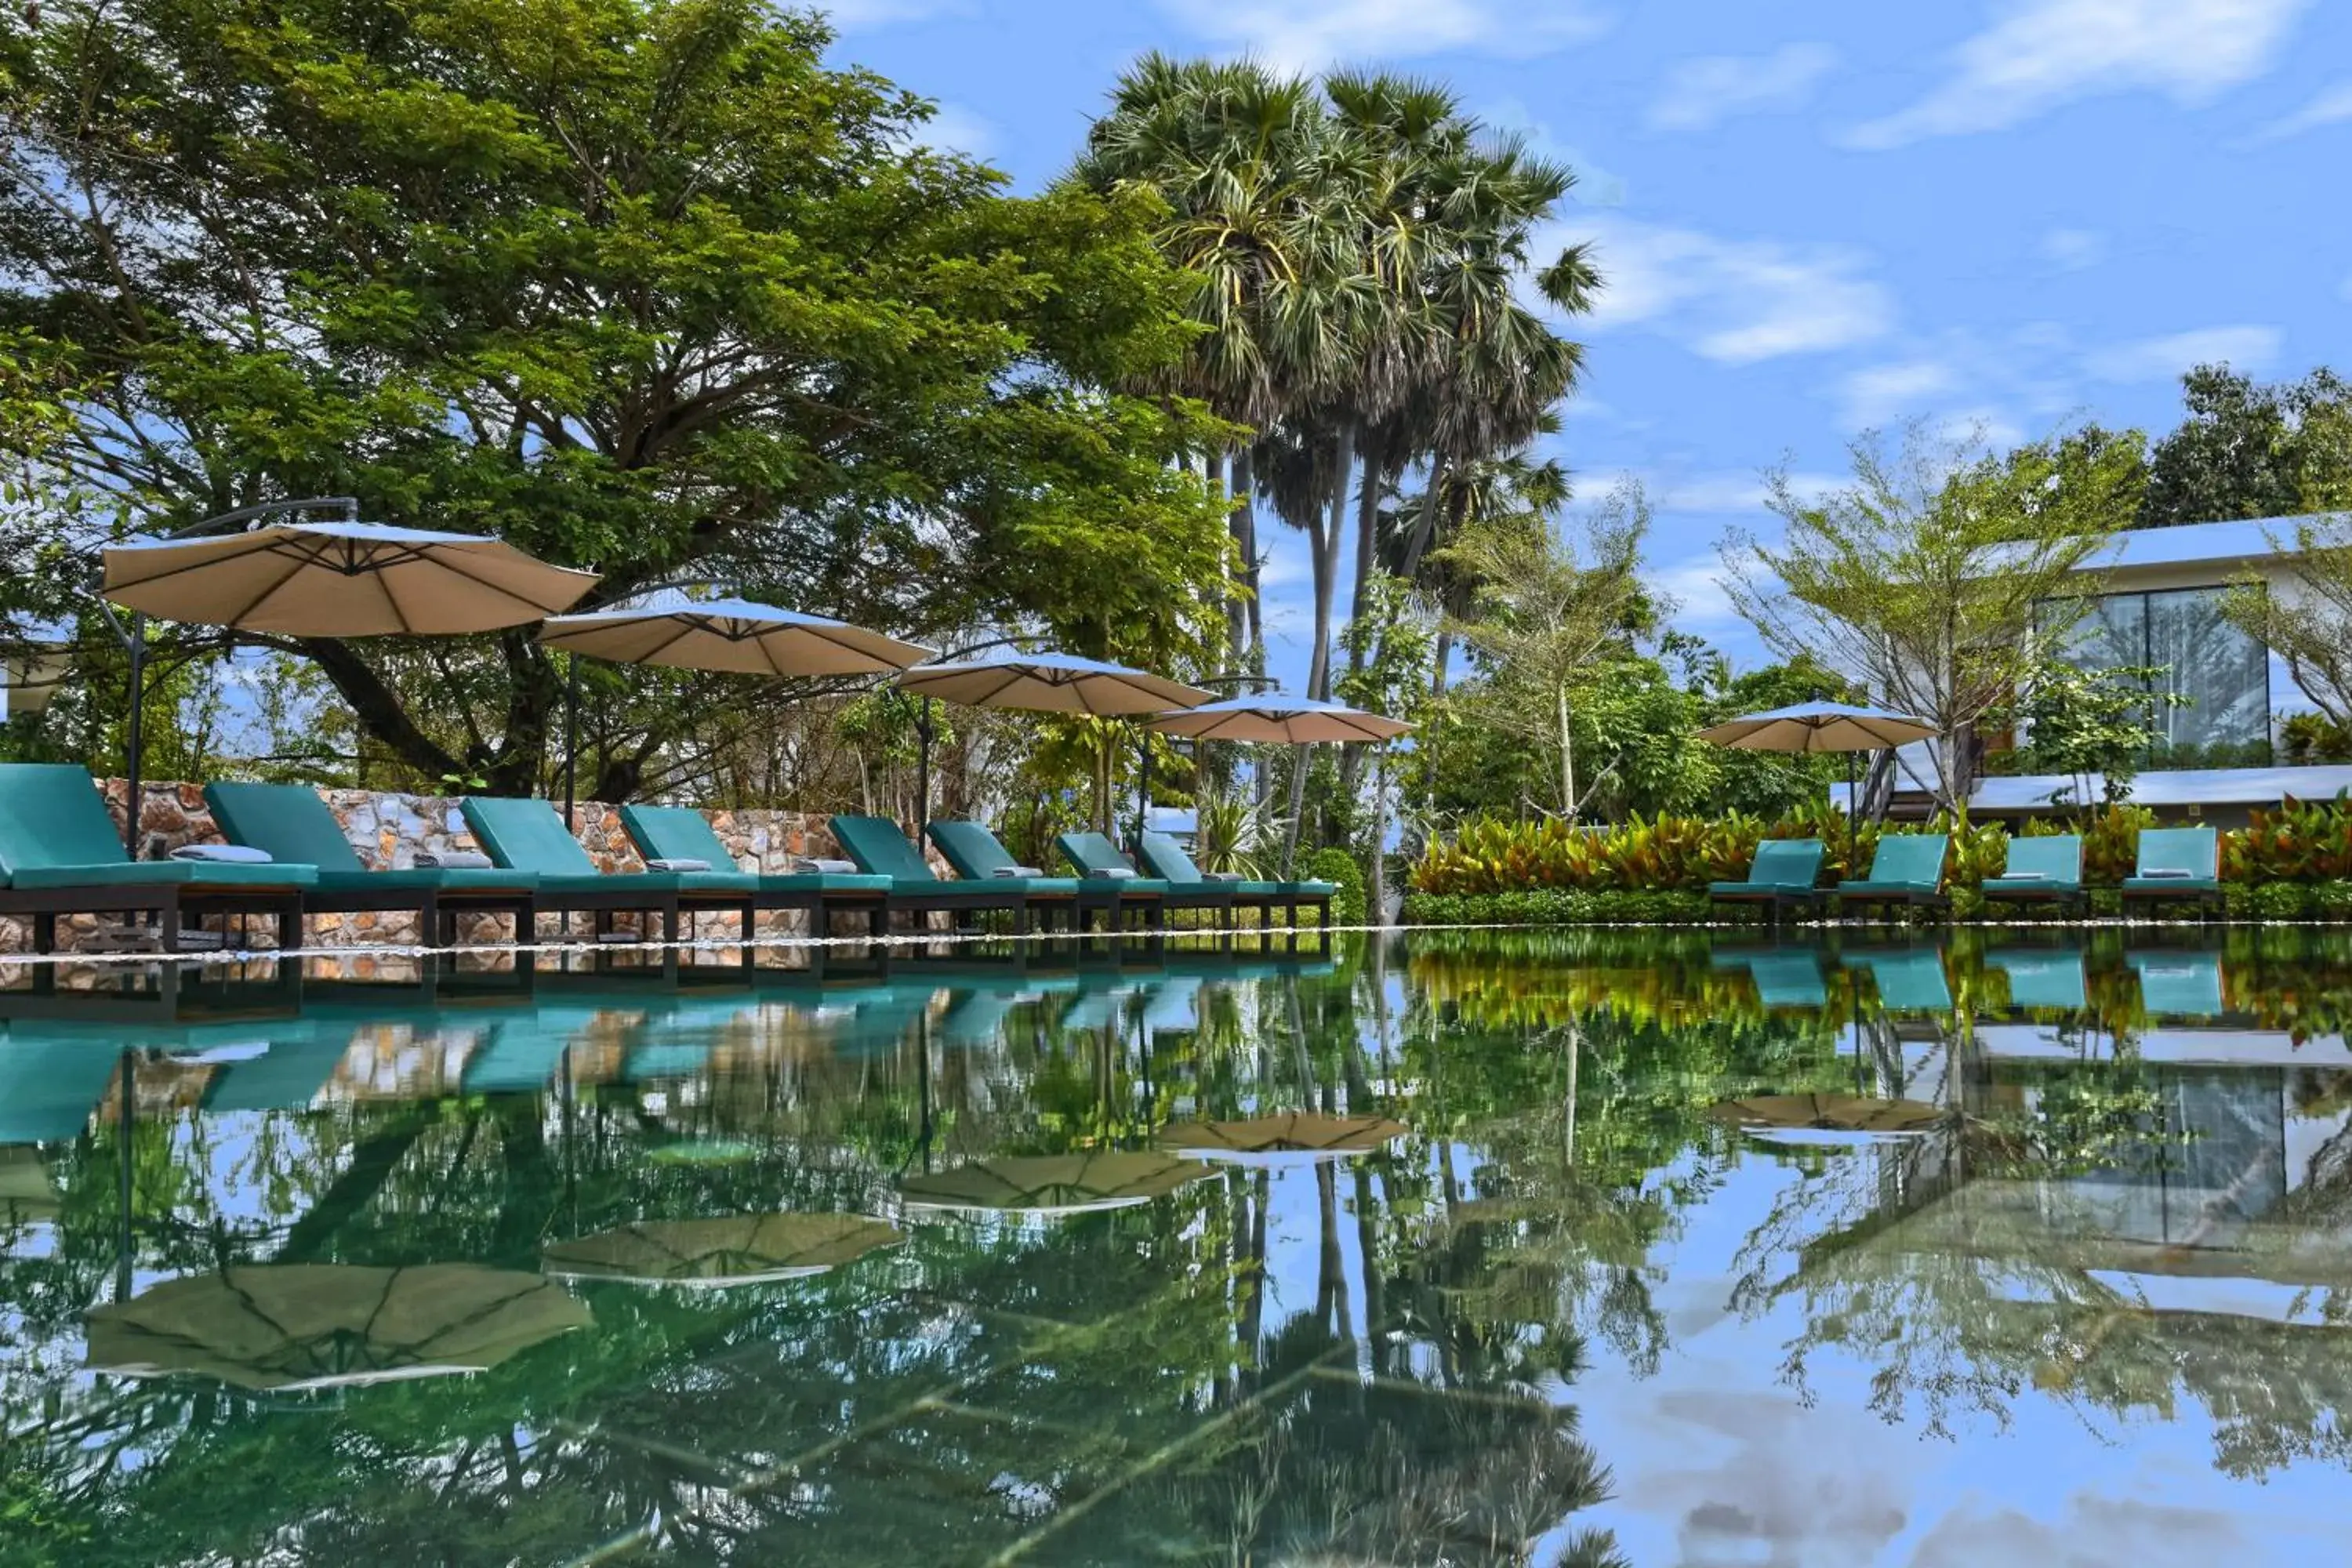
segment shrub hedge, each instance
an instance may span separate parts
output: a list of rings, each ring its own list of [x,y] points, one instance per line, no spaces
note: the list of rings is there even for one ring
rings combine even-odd
[[[1708,904],[1706,884],[1744,877],[1759,841],[1774,837],[1818,837],[1824,845],[1823,885],[1866,869],[1882,835],[1938,830],[1953,838],[1946,879],[1953,915],[1968,919],[1986,912],[1980,884],[2004,868],[2011,828],[1942,819],[1931,824],[1850,826],[1842,814],[1820,808],[1769,823],[1733,812],[1716,819],[1664,816],[1601,826],[1485,821],[1465,826],[1450,844],[1434,843],[1412,868],[1405,919],[1411,923],[1661,923],[1741,918],[1745,910]],[[2294,802],[2252,813],[2249,826],[2221,833],[2221,868],[2228,912],[2238,918],[2352,920],[2352,803],[2342,797],[2325,803]],[[2078,819],[2029,818],[2014,830],[2019,837],[2077,832],[2083,836],[2084,882],[2093,913],[2116,912],[2118,883],[2135,868],[2139,831],[2156,821],[2147,809],[2125,804]]]

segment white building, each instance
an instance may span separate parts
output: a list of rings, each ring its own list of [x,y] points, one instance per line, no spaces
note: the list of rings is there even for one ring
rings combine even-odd
[[[2085,594],[2095,601],[2074,633],[2074,658],[2086,668],[2146,667],[2159,669],[2159,688],[2187,700],[2156,710],[2161,738],[2147,765],[2132,781],[2129,798],[2166,817],[2241,824],[2251,807],[2276,805],[2284,798],[2327,799],[2352,787],[2352,764],[2284,765],[2279,728],[2289,716],[2314,708],[2280,659],[2220,614],[2228,586],[2252,571],[2284,595],[2298,591],[2294,573],[2271,542],[2289,537],[2301,519],[2221,521],[2126,531],[2115,548],[2083,568]],[[2079,781],[2064,775],[1990,776],[1980,779],[1969,802],[1978,817],[2017,816],[2048,810],[2054,793],[2080,791]],[[1897,775],[1896,815],[1921,815],[1928,808],[1927,767],[1916,763]]]

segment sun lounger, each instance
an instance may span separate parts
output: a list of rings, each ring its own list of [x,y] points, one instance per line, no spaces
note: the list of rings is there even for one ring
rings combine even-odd
[[[1944,865],[1948,854],[1948,834],[1886,834],[1879,838],[1867,878],[1842,879],[1834,890],[1842,910],[1846,904],[1886,904],[1927,905],[1942,903]]]
[[[1140,873],[1107,835],[1090,831],[1064,833],[1056,837],[1056,846],[1063,857],[1085,878],[1139,877]],[[1162,910],[1205,910],[1224,912],[1234,907],[1237,880],[1202,878],[1183,880],[1154,877],[1160,887]]]
[[[1714,901],[1768,905],[1776,921],[1784,909],[1793,905],[1811,905],[1820,896],[1815,887],[1824,850],[1818,839],[1765,839],[1759,844],[1746,880],[1711,882],[1707,891]]]
[[[1851,967],[1867,970],[1874,981],[1879,1006],[1886,1013],[1917,1013],[1944,1014],[1952,1011],[1953,1002],[1940,952],[1933,947],[1851,954],[1843,961]]]
[[[1985,898],[2081,905],[2084,897],[2082,882],[2082,839],[2075,834],[2012,837],[2009,843],[2006,864],[2001,875],[1985,879],[1981,889]]]
[[[1156,929],[1163,923],[1166,883],[1156,879],[1087,874],[1078,878],[1028,878],[1074,899],[1078,926],[1087,926],[1090,913],[1099,910],[1111,929],[1118,929],[1126,916],[1139,913],[1147,924]],[[1024,870],[993,833],[977,822],[934,821],[926,829],[932,843],[963,879],[980,881],[1024,876]]]
[[[323,799],[307,785],[216,782],[203,792],[215,822],[229,841],[266,851],[273,861],[311,865],[317,871],[316,886],[302,896],[309,912],[416,911],[424,944],[439,947],[455,942],[457,916],[466,911],[512,914],[517,942],[530,940],[538,888],[538,877],[528,871],[504,868],[422,867],[372,871],[363,864]]]
[[[700,910],[735,912],[746,944],[752,937],[758,879],[734,870],[602,873],[549,803],[535,799],[467,797],[460,803],[465,818],[485,850],[499,866],[534,872],[539,878],[538,904],[541,910],[591,912],[600,937],[610,931],[614,911],[632,910],[660,915],[662,942],[679,941],[682,915]]]
[[[2000,950],[1987,955],[1986,964],[2005,972],[2009,981],[2011,1006],[2021,1010],[2044,1010],[2080,1013],[2086,1007],[2086,985],[2082,954],[2074,952],[2039,952],[2028,950]]]
[[[2122,882],[2122,894],[2126,902],[2137,900],[2190,900],[2206,904],[2220,905],[2223,896],[2218,872],[2218,832],[2210,826],[2142,830],[2138,837],[2136,874]]]
[[[300,946],[303,896],[315,886],[316,871],[309,864],[230,863],[189,859],[134,861],[127,858],[118,831],[87,770],[72,764],[0,763],[0,913],[29,916],[36,952],[54,951],[58,916],[89,911],[158,916],[164,951],[178,949],[184,921],[210,915],[260,913],[273,917],[280,948]]]
[[[2224,1013],[2223,976],[2219,955],[2210,952],[2144,952],[2126,954],[2126,962],[2139,975],[2144,1009],[2151,1016],[2211,1020],[2220,1018]]]
[[[951,911],[961,919],[983,912],[1009,912],[1019,933],[1028,932],[1034,915],[1050,928],[1053,910],[1075,910],[1075,884],[1065,879],[991,879],[984,881],[952,880],[938,877],[912,843],[888,819],[861,816],[835,816],[828,823],[832,835],[862,872],[889,879],[888,910],[914,912]]]
[[[1225,884],[1232,888],[1234,907],[1258,909],[1263,921],[1270,925],[1276,910],[1285,910],[1289,922],[1295,929],[1300,906],[1313,906],[1320,928],[1328,926],[1330,902],[1338,886],[1328,881],[1234,879]],[[1148,831],[1141,835],[1137,847],[1142,868],[1173,886],[1186,886],[1225,879],[1204,875],[1179,842],[1169,835]]]
[[[759,909],[799,910],[808,917],[810,935],[829,935],[831,915],[848,911],[865,916],[875,935],[886,931],[891,879],[874,874],[811,871],[758,874],[756,888]],[[703,814],[689,808],[626,805],[620,811],[623,826],[644,856],[651,859],[701,859],[719,868],[732,868],[736,863]]]

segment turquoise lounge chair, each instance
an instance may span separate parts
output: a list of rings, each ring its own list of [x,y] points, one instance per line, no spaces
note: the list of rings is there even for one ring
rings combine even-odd
[[[37,1032],[0,1033],[0,1144],[36,1143],[68,1141],[79,1136],[89,1123],[121,1060],[121,1053],[88,1040],[55,1038]]]
[[[733,911],[739,917],[743,942],[753,938],[758,879],[737,871],[602,873],[549,803],[535,799],[466,797],[460,807],[478,841],[499,866],[536,872],[540,909],[592,912],[599,937],[611,930],[613,913],[625,909],[660,915],[662,942],[675,943],[679,940],[681,913],[700,910]]]
[[[2144,1008],[2152,1016],[2217,1020],[2224,1012],[2223,978],[2219,956],[2210,952],[2136,952],[2127,954],[2127,963],[2139,974]]]
[[[1948,854],[1948,834],[1886,834],[1878,840],[1868,877],[1841,880],[1834,890],[1842,909],[1844,903],[1929,905],[1942,902],[1944,865]]]
[[[0,913],[29,916],[37,952],[54,951],[57,916],[78,911],[157,915],[164,951],[177,950],[184,921],[210,914],[261,913],[273,917],[280,948],[300,946],[302,899],[317,881],[312,866],[296,863],[238,864],[182,859],[132,861],[89,772],[73,764],[0,763]]]
[[[1824,852],[1821,841],[1807,839],[1769,839],[1759,842],[1746,880],[1711,882],[1707,890],[1713,901],[1768,904],[1776,921],[1789,905],[1811,905],[1820,897],[1815,886]]]
[[[835,816],[827,824],[835,840],[864,873],[888,878],[887,909],[919,913],[938,910],[955,912],[960,921],[982,912],[1003,912],[1012,915],[1016,932],[1026,934],[1034,916],[1050,929],[1055,909],[1075,910],[1075,882],[1066,879],[990,879],[984,881],[960,881],[939,878],[913,844],[888,819],[861,816]]]
[[[1072,896],[1078,926],[1087,927],[1090,912],[1100,911],[1111,929],[1118,929],[1127,915],[1140,913],[1148,926],[1157,930],[1164,924],[1164,901],[1168,884],[1159,879],[1091,875],[1072,879],[1041,879]],[[1018,864],[993,833],[979,823],[965,821],[933,821],[926,828],[930,840],[962,879],[976,881],[1003,879],[1018,870]]]
[[[1330,901],[1338,890],[1335,883],[1320,880],[1279,880],[1238,879],[1224,882],[1233,889],[1232,904],[1236,908],[1258,909],[1263,922],[1270,926],[1276,909],[1286,911],[1289,924],[1296,929],[1300,906],[1312,906],[1317,912],[1318,928],[1328,927]],[[1172,886],[1189,886],[1226,880],[1204,874],[1175,838],[1164,833],[1144,832],[1137,846],[1142,868]]]
[[[297,1110],[310,1108],[330,1083],[358,1037],[357,1027],[347,1018],[303,1019],[300,1028],[270,1030],[266,1053],[229,1064],[213,1079],[203,1101],[207,1112]]]
[[[1887,1013],[1949,1013],[1954,1005],[1939,950],[1931,947],[1899,951],[1853,954],[1845,960],[1849,966],[1865,970],[1873,975],[1881,1009]]]
[[[218,782],[205,787],[204,795],[216,823],[231,842],[262,849],[275,861],[311,865],[317,871],[316,888],[304,895],[304,907],[312,913],[415,910],[425,945],[447,946],[455,942],[457,915],[469,910],[513,915],[517,942],[530,940],[539,879],[529,871],[494,868],[412,868],[379,871],[367,869],[324,801],[308,785]]]
[[[1760,1004],[1768,1009],[1815,1011],[1827,1007],[1828,998],[1818,953],[1809,949],[1715,952],[1710,961],[1714,968],[1748,971],[1757,985]]]
[[[2136,874],[2122,882],[2124,900],[2186,899],[2217,906],[2224,898],[2218,874],[2218,832],[2210,826],[2142,830],[2138,837]]]
[[[809,872],[757,875],[757,904],[763,909],[800,910],[808,918],[811,935],[828,935],[832,914],[847,912],[864,915],[877,936],[887,931],[889,877],[862,873]],[[733,868],[735,861],[703,814],[691,808],[626,805],[619,812],[625,828],[647,859],[702,859],[716,867]]]
[[[1139,877],[1136,867],[1106,835],[1090,831],[1060,834],[1055,842],[1061,854],[1083,878]],[[1155,878],[1164,889],[1160,906],[1166,910],[1193,909],[1229,912],[1235,901],[1238,880],[1202,878],[1187,880]]]
[[[2086,990],[2082,954],[2078,952],[2042,952],[2021,950],[2004,950],[1989,953],[1986,965],[2002,970],[2009,978],[2011,1006],[2022,1010],[2044,1010],[2079,1013],[2086,1009]]]
[[[2080,904],[2085,900],[2082,881],[2082,840],[2078,835],[2011,837],[2009,844],[2004,869],[1999,876],[1987,879],[1981,886],[1984,897],[1993,899]]]

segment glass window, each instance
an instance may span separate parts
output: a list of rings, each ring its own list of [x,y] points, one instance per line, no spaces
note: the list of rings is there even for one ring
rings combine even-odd
[[[2270,715],[2267,650],[2260,642],[2224,618],[2220,611],[2227,589],[2217,586],[2105,595],[2049,605],[2053,615],[2081,615],[2066,633],[2062,657],[2078,668],[2091,670],[2135,666],[2155,668],[2157,689],[2186,699],[2181,706],[2161,705],[2153,715],[2159,738],[2150,763],[2159,766],[2260,765],[2270,762]]]

